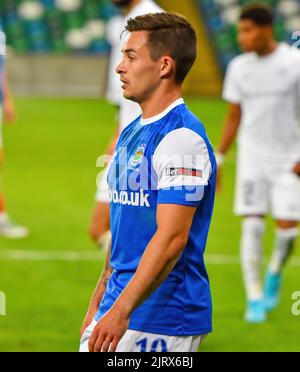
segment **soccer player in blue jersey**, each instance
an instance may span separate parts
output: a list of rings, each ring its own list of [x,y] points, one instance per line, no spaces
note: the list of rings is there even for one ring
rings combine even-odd
[[[111,46],[111,50],[109,64],[107,94],[107,98],[110,102],[119,107],[118,118],[118,127],[112,140],[107,149],[107,154],[111,156],[114,152],[117,141],[123,129],[141,114],[141,110],[138,104],[123,97],[118,75],[116,72],[116,67],[122,56],[121,52],[123,40],[120,36],[126,25],[128,19],[141,15],[151,13],[156,13],[164,11],[152,0],[112,0],[112,3],[120,9],[122,13],[114,17],[109,21],[106,27],[106,36]],[[101,178],[98,183],[98,189],[96,197],[96,204],[94,210],[90,228],[90,235],[93,240],[106,250],[110,240],[110,229],[109,188],[107,182],[107,177],[109,166],[107,166],[103,172]]]
[[[129,34],[123,47],[123,59],[117,68],[125,97],[139,103],[143,113],[123,131],[117,145],[108,176],[111,204],[111,226],[112,238],[105,268],[94,293],[83,325],[80,350],[93,352],[120,351],[167,351],[171,352],[196,351],[204,337],[212,331],[212,305],[209,281],[203,258],[214,205],[216,173],[216,164],[212,148],[201,121],[189,111],[182,98],[181,87],[196,58],[196,33],[184,17],[169,13],[157,13],[137,17],[128,21],[126,28]]]

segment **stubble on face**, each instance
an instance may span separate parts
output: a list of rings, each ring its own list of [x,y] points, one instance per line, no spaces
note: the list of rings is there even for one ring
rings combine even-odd
[[[127,36],[122,50],[123,56],[123,67],[121,72],[119,72],[121,82],[123,83],[122,88],[124,97],[139,103],[144,100],[147,95],[157,86],[156,81],[159,83],[157,76],[157,64],[152,60],[147,42],[148,40],[148,33],[145,31],[140,31],[138,32],[134,32]]]

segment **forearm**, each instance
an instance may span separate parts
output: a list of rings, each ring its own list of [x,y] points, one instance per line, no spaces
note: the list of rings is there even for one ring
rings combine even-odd
[[[106,257],[106,259],[103,271],[98,282],[91,299],[88,312],[93,312],[98,309],[103,297],[106,290],[107,284],[111,275],[113,270],[110,266],[110,246],[109,248]]]
[[[231,103],[229,107],[229,112],[225,123],[224,126],[220,143],[217,149],[218,153],[224,156],[225,156],[228,151],[233,143],[237,135],[238,129],[239,128],[242,116],[242,108],[240,104],[237,104]]]
[[[218,151],[224,155],[227,153],[235,140],[237,135],[238,127],[237,123],[233,121],[227,121],[225,125],[219,146],[218,147]]]
[[[11,100],[11,93],[9,84],[8,79],[7,72],[8,71],[4,70],[3,79],[3,98],[4,102],[10,102]]]
[[[119,297],[114,306],[129,317],[132,312],[142,303],[158,288],[171,272],[173,269],[180,256],[185,244],[181,239],[173,238],[170,239],[161,237],[159,233],[156,233],[146,249],[135,274],[132,279]]]
[[[90,302],[89,307],[89,313],[98,309],[103,297],[106,290],[107,284],[108,281],[111,275],[111,271],[107,271],[103,272],[95,289]]]
[[[118,142],[119,136],[120,135],[119,128],[116,128],[115,132],[114,133],[113,137],[111,141],[106,149],[106,154],[112,156],[114,154],[117,142]]]

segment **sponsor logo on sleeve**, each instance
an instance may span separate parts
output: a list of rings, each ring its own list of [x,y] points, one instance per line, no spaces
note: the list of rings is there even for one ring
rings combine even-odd
[[[166,171],[166,175],[171,177],[180,176],[188,176],[202,178],[203,176],[203,172],[200,170],[188,168],[180,167],[178,168],[167,168]]]

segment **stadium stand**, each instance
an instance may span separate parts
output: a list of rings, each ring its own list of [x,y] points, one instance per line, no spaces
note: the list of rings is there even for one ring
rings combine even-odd
[[[185,16],[192,24],[195,29],[198,36],[198,57],[195,64],[184,85],[184,91],[190,95],[215,96],[219,96],[221,91],[222,81],[222,76],[216,55],[204,23],[195,0],[184,1],[180,0],[158,0],[159,4],[167,11],[176,12]]]
[[[116,11],[110,0],[1,0],[0,5],[0,14],[4,30],[7,36],[8,44],[18,53],[43,53],[47,52],[58,53],[74,52],[77,53],[106,53],[109,47],[105,39],[105,22],[114,15]]]
[[[199,10],[202,15],[206,25],[207,30],[213,41],[216,53],[221,67],[224,72],[230,60],[240,52],[236,40],[236,25],[240,12],[242,6],[252,3],[248,0],[196,0],[198,5]],[[275,29],[276,33],[277,40],[284,40],[290,43],[292,42],[292,32],[300,30],[300,0],[261,0],[254,3],[263,2],[274,7],[277,17]]]
[[[109,46],[105,38],[105,25],[110,18],[117,14],[117,10],[112,4],[111,0],[0,0],[0,21],[6,34],[8,44],[15,56],[10,68],[17,73],[18,61],[17,56],[25,59],[26,63],[39,63],[34,56],[45,56],[52,54],[57,56],[59,63],[63,63],[63,58],[71,57],[75,54],[81,56],[96,56],[101,55],[106,58],[109,50]],[[241,7],[252,2],[251,0],[156,0],[165,10],[181,12],[192,22],[199,36],[199,58],[190,76],[185,85],[185,89],[191,94],[199,94],[211,96],[218,96],[220,92],[222,76],[233,57],[240,53],[236,38],[237,34],[236,26]],[[284,40],[291,43],[299,40],[299,34],[292,36],[293,32],[300,31],[300,0],[253,0],[253,2],[264,2],[273,6],[277,14],[276,29],[276,36],[278,40]],[[57,66],[56,59],[52,58],[48,60],[47,66],[52,66],[56,72]],[[24,86],[28,87],[21,78],[18,87]],[[47,86],[40,82],[39,86]]]
[[[9,45],[19,54],[52,52],[57,54],[69,52],[78,53],[106,53],[109,47],[105,39],[105,24],[109,18],[116,14],[116,10],[110,0],[0,0],[0,15]],[[225,70],[228,63],[239,51],[236,39],[236,22],[242,6],[252,1],[246,0],[187,0],[197,4],[200,14],[204,21],[207,30],[213,43],[221,68]],[[278,40],[292,41],[291,33],[300,30],[300,0],[261,0],[275,7],[277,13],[276,34]]]

